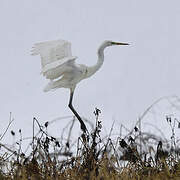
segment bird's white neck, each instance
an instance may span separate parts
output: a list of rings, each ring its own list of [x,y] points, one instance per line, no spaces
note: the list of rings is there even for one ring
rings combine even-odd
[[[87,76],[86,74],[87,78],[91,76],[99,70],[102,65],[104,61],[104,50],[106,46],[103,44],[98,48],[97,56],[98,54],[98,60],[96,64],[87,68]]]

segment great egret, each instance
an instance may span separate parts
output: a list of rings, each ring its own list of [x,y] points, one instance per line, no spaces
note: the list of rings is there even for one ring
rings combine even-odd
[[[85,65],[76,63],[75,60],[78,57],[72,56],[71,49],[71,43],[67,41],[63,40],[53,40],[55,41],[51,41],[43,42],[35,44],[32,50],[32,55],[40,55],[41,57],[42,73],[47,79],[50,79],[50,81],[44,89],[45,93],[46,92],[53,89],[62,88],[69,88],[70,92],[69,107],[74,114],[76,116],[80,123],[82,131],[86,133],[87,129],[83,121],[79,115],[74,108],[72,104],[74,92],[76,85],[82,80],[88,78],[98,71],[101,66],[102,66],[104,59],[104,49],[107,47],[115,45],[128,45],[130,44],[126,43],[115,42],[107,40],[102,43],[98,49],[97,53],[98,57],[98,62],[94,65],[89,67]]]

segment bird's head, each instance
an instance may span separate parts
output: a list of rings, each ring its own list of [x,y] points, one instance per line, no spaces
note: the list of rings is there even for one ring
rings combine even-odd
[[[99,49],[103,49],[110,46],[119,45],[130,45],[128,43],[116,42],[109,40],[105,40],[101,45]]]
[[[103,44],[106,46],[120,45],[130,45],[128,43],[116,42],[109,40],[105,40]]]

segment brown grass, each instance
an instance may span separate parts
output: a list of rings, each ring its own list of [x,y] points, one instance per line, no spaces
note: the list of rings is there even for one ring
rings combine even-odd
[[[47,121],[42,127],[36,118],[33,119],[33,135],[31,144],[32,150],[28,155],[24,154],[21,149],[21,141],[19,141],[19,151],[13,151],[1,144],[1,148],[4,148],[6,151],[0,155],[0,179],[27,180],[27,179],[36,180],[46,179],[47,180],[94,180],[118,180],[153,180],[180,179],[180,167],[179,150],[175,140],[175,132],[171,123],[176,123],[177,120],[170,119],[166,119],[168,124],[172,127],[172,136],[170,142],[170,150],[165,150],[164,147],[167,142],[152,134],[142,132],[142,130],[137,126],[123,137],[120,135],[112,141],[111,136],[112,130],[107,137],[101,138],[102,123],[98,119],[100,111],[97,109],[95,110],[96,122],[95,128],[94,128],[91,133],[83,133],[78,139],[76,145],[77,145],[76,152],[71,152],[70,136],[74,121],[69,129],[69,135],[65,143],[55,137],[49,136],[46,130],[49,125]],[[34,128],[35,122],[39,128],[39,132],[35,135]],[[148,151],[143,151],[143,147],[147,147]],[[14,136],[14,132],[10,133]],[[21,135],[21,130],[18,131]],[[179,127],[179,122],[177,122],[177,123]]]

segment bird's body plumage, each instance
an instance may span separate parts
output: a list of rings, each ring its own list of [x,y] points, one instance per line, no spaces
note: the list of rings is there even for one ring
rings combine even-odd
[[[46,92],[50,90],[60,88],[64,88],[75,89],[77,83],[78,83],[82,80],[86,78],[87,67],[83,65],[75,64],[68,66],[66,64],[66,68],[63,68],[67,71],[62,72],[62,76],[59,78],[55,80],[51,80],[44,89],[45,93]]]
[[[109,46],[116,45],[129,45],[126,43],[119,43],[111,41],[104,41],[100,46],[98,49],[97,56],[98,54],[98,59],[97,63],[93,66],[88,67],[88,66],[81,64],[77,64],[75,61],[77,57],[76,56],[72,56],[71,47],[71,43],[67,41],[63,40],[56,40],[54,41],[49,41],[35,44],[32,50],[32,55],[40,55],[41,57],[42,74],[48,79],[50,80],[50,81],[44,89],[45,92],[55,89],[60,88],[69,88],[70,90],[70,97],[69,106],[70,108],[81,123],[81,128],[85,133],[87,129],[85,125],[81,118],[75,110],[72,105],[72,102],[74,90],[77,84],[82,80],[88,78],[94,74],[95,72],[99,70],[102,65],[104,61],[104,49]]]

